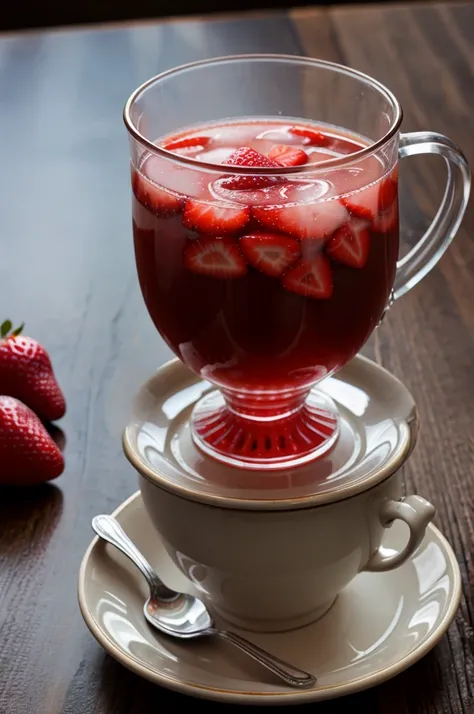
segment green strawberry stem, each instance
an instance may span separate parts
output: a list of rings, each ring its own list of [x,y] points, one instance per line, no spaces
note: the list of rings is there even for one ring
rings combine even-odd
[[[13,325],[11,321],[7,319],[0,326],[0,338],[15,337],[20,335],[24,328],[25,323],[21,323],[21,325],[12,331]]]

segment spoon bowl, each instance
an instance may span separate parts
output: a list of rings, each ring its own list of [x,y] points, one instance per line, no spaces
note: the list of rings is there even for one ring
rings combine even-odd
[[[182,593],[177,593],[175,598],[168,601],[160,600],[151,594],[144,606],[144,616],[151,625],[165,632],[176,635],[177,632],[181,638],[191,638],[201,635],[214,626],[213,618],[202,601],[192,596]]]

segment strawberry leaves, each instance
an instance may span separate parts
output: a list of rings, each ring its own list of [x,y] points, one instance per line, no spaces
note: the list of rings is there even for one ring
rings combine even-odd
[[[24,322],[19,326],[12,331],[13,325],[11,321],[7,319],[0,326],[0,336],[2,339],[8,337],[15,337],[21,334],[24,328],[25,323]]]

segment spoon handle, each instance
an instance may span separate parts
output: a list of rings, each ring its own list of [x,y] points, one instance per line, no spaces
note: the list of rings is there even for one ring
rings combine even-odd
[[[92,522],[92,526],[97,535],[102,539],[113,545],[128,557],[137,567],[146,579],[152,594],[164,600],[174,599],[177,593],[165,586],[152,567],[124,531],[116,519],[109,515],[98,515],[93,518]]]
[[[308,688],[314,686],[317,680],[314,676],[280,659],[266,651],[237,634],[226,630],[214,630],[214,633],[239,649],[255,660],[291,686],[301,688]]]

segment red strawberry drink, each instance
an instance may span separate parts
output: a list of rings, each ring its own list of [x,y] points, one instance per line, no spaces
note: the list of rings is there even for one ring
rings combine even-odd
[[[333,127],[273,120],[253,121],[202,126],[161,139],[157,144],[175,155],[193,159],[197,165],[180,165],[158,155],[143,153],[139,165],[132,167],[134,244],[140,284],[151,319],[168,344],[190,368],[219,387],[232,410],[225,408],[220,396],[215,395],[195,413],[194,432],[200,447],[243,462],[266,459],[275,466],[286,461],[289,453],[302,459],[337,435],[337,419],[331,406],[318,402],[302,407],[312,385],[340,368],[356,354],[376,326],[388,301],[395,273],[398,250],[397,178],[394,167],[371,155],[344,166],[327,163],[356,153],[366,146],[363,139]],[[254,170],[253,175],[229,173],[228,167]],[[202,164],[214,164],[210,173]]]
[[[135,251],[141,289],[153,323],[173,350],[190,369],[214,385],[194,406],[190,423],[193,439],[201,450],[224,463],[261,471],[285,468],[291,482],[295,467],[322,455],[337,442],[340,419],[338,408],[328,395],[337,388],[335,381],[317,384],[338,370],[356,354],[379,322],[388,304],[405,294],[430,271],[454,237],[467,204],[471,176],[465,158],[450,139],[428,131],[400,134],[402,110],[394,94],[375,80],[346,66],[304,57],[261,54],[214,58],[170,69],[142,84],[127,101],[123,115],[130,137]],[[427,153],[441,154],[450,166],[444,197],[430,227],[402,260],[398,261],[398,158]],[[225,478],[236,478],[235,472],[223,470]]]

